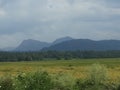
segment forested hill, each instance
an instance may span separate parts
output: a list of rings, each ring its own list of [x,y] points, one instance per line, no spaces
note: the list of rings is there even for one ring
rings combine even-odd
[[[99,51],[114,50],[120,50],[120,40],[101,40],[97,41],[88,39],[74,39],[70,37],[65,37],[57,39],[56,40],[50,43],[46,42],[42,42],[37,40],[27,39],[29,40],[24,40],[18,47],[13,50],[8,50],[10,51],[21,52],[36,51],[78,51],[76,50],[85,51]],[[3,51],[5,51],[4,49]]]
[[[70,37],[64,37],[62,38],[57,39],[51,43],[38,41],[39,40],[33,40],[31,39],[25,40],[15,49],[12,51],[19,51],[17,52],[21,51],[19,52],[24,51],[39,51],[44,48],[47,47],[49,47],[56,44],[60,44],[59,43],[71,40],[73,39]]]
[[[67,37],[59,38],[55,40],[52,44],[53,45],[54,45],[64,42],[72,40],[74,40],[74,39],[68,36]]]
[[[37,40],[27,39],[29,40],[25,40],[13,51],[40,51],[42,48],[47,47],[48,47],[52,44],[45,42],[41,42]]]
[[[49,50],[64,51],[74,51],[78,50],[83,51],[89,51],[90,50],[99,51],[114,50],[120,50],[120,40],[107,40],[95,41],[87,39],[76,39],[72,40],[64,42],[54,45],[51,46],[47,48],[42,49],[48,51]]]

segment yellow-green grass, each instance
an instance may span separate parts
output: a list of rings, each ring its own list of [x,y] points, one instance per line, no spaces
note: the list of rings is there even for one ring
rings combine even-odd
[[[45,71],[51,74],[57,74],[61,73],[70,74],[72,75],[76,78],[86,78],[89,72],[89,69],[92,64],[98,63],[106,66],[107,67],[108,77],[113,81],[117,81],[120,76],[120,58],[106,58],[108,59],[102,58],[104,59],[81,59],[65,60],[50,60],[29,62],[0,62],[0,76],[9,75],[17,75],[19,73],[23,72],[23,73],[39,71]]]

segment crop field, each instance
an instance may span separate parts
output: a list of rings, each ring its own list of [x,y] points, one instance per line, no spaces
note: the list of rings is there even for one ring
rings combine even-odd
[[[107,69],[108,76],[112,79],[116,81],[120,75],[120,58],[115,58],[111,59],[86,59],[70,60],[47,60],[43,61],[27,62],[0,62],[0,76],[11,74],[9,75],[16,75],[22,72],[23,73],[30,72],[41,71],[45,71],[49,73],[50,74],[57,74],[61,73],[70,74],[74,76],[76,78],[82,78],[87,77],[87,73],[88,73],[90,68],[92,64],[97,64],[95,63],[99,64],[104,65]]]

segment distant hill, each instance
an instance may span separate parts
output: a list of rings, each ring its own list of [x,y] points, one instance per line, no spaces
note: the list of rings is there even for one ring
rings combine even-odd
[[[36,40],[28,39],[29,40],[25,40],[13,51],[38,51],[45,47],[48,47],[52,44],[45,42],[41,42]]]
[[[94,51],[98,50],[96,51],[100,50],[99,51],[103,50],[101,51],[106,50],[120,50],[120,40],[107,40],[95,41],[87,39],[76,39],[72,40],[64,42],[57,44],[54,45],[47,48],[42,49],[45,50],[51,50],[64,51],[68,51],[83,50],[81,51],[88,50],[86,51],[91,50],[96,50]]]
[[[79,50],[84,51],[93,50],[97,51],[116,50],[120,50],[120,40],[104,40],[96,41],[88,39],[74,39],[70,37],[65,37],[57,39],[52,43],[42,42],[37,40],[27,39],[29,40],[24,40],[18,47],[13,50],[13,48],[8,48],[4,50],[1,51],[11,51],[9,50],[14,51],[42,51],[40,50],[45,51],[51,50],[62,51],[72,51]]]
[[[39,51],[44,48],[49,47],[56,44],[61,43],[65,41],[68,41],[73,39],[70,37],[62,37],[64,38],[60,38],[56,40],[52,43],[42,42],[35,40],[30,39],[26,40],[25,40],[15,49],[13,50],[16,51]]]
[[[60,38],[55,40],[52,44],[53,45],[58,44],[62,42],[73,40],[73,38],[67,36],[67,37]]]

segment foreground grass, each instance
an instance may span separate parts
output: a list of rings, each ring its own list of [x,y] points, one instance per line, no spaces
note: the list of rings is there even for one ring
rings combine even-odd
[[[39,71],[45,71],[49,73],[50,74],[55,74],[62,73],[69,74],[75,77],[76,78],[86,78],[87,76],[88,71],[91,65],[95,63],[100,63],[98,64],[104,65],[108,68],[109,78],[111,78],[113,82],[117,81],[120,75],[120,58],[112,58],[110,59],[86,59],[70,60],[51,60],[31,62],[1,62],[0,65],[0,76],[2,76],[10,74],[10,75],[15,76],[20,73],[23,72],[23,73]]]
[[[111,82],[111,80],[108,76],[108,69],[105,65],[97,64],[91,64],[93,65],[89,66],[89,70],[87,74],[87,77],[83,78],[76,78],[73,76],[69,74],[62,73],[54,74],[48,74],[47,72],[43,71],[32,72],[26,73],[20,73],[15,76],[4,76],[0,78],[0,90],[120,90],[120,82],[120,78],[116,78],[119,80],[118,82]]]

